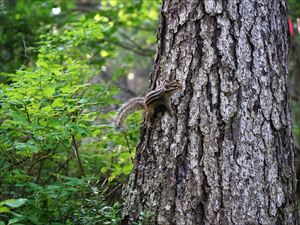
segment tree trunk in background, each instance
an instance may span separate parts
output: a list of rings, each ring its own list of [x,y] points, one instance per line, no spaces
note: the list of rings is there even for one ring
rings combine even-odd
[[[134,169],[124,194],[124,224],[129,224],[138,217],[141,212],[149,212],[153,214],[149,224],[159,224],[163,225],[174,224],[187,225],[200,224],[239,224],[298,224],[297,208],[295,191],[296,187],[293,146],[287,81],[288,43],[286,13],[286,2],[282,0],[243,0],[237,1],[203,0],[167,0],[163,2],[158,38],[159,42],[154,71],[151,76],[151,90],[164,78],[175,78],[181,81],[184,86],[182,92],[177,94],[172,102],[176,113],[173,117],[161,109],[152,119],[152,127],[149,132],[143,131],[137,150]]]

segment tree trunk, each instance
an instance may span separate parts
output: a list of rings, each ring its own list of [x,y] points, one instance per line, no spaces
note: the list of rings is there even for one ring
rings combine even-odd
[[[151,75],[151,90],[164,78],[178,79],[183,85],[183,90],[172,99],[175,116],[171,116],[161,108],[152,118],[152,128],[148,131],[142,130],[141,141],[138,145],[134,168],[128,186],[124,192],[124,224],[130,224],[138,219],[141,212],[152,214],[149,224],[159,224],[163,225],[174,224],[187,225],[200,224],[235,224],[239,225],[254,224],[298,224],[298,217],[295,191],[296,186],[293,145],[287,81],[288,45],[286,10],[286,2],[282,0],[232,0],[228,1],[212,0],[165,0],[162,7],[158,39],[159,43],[154,71]]]

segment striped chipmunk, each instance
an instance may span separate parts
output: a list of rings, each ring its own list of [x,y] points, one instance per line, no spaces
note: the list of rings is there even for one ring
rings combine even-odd
[[[121,126],[122,122],[126,117],[128,115],[134,111],[141,109],[144,109],[145,122],[148,129],[151,127],[151,121],[150,123],[151,118],[155,111],[157,107],[163,105],[167,110],[170,115],[173,115],[173,110],[171,106],[171,102],[170,100],[173,94],[182,89],[182,85],[177,80],[173,80],[169,81],[166,80],[154,90],[149,92],[143,97],[136,97],[131,99],[122,105],[118,111],[116,119],[116,127],[118,130]]]

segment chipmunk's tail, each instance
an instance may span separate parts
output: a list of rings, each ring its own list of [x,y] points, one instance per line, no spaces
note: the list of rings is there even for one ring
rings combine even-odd
[[[122,122],[130,113],[139,109],[144,109],[144,97],[136,97],[129,100],[129,101],[122,105],[118,111],[118,114],[115,121],[115,126],[118,130],[121,126]]]

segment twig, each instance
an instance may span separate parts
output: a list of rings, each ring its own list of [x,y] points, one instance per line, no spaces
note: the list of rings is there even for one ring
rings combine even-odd
[[[127,133],[125,132],[123,132],[126,142],[128,149],[129,154],[130,152],[130,157],[133,164],[134,160],[132,156],[132,150],[129,143],[127,136]]]
[[[30,115],[29,115],[26,103],[24,103],[24,107],[27,118],[28,121],[31,125],[31,122]]]
[[[138,95],[133,91],[121,84],[121,82],[117,81],[119,82],[115,81],[112,81],[112,83],[122,90],[122,91],[127,93],[131,96],[134,97]]]
[[[45,160],[44,160],[40,162],[40,164],[36,178],[36,181],[37,183],[40,179],[41,172],[44,164]]]
[[[104,198],[106,199],[106,198],[110,195],[122,185],[121,183],[119,184],[114,188],[113,187],[113,191],[112,189],[108,194],[106,194]]]
[[[133,52],[141,56],[148,57],[152,57],[154,54],[141,51],[140,50],[131,48],[124,44],[120,42],[116,41],[109,40],[107,39],[106,41],[110,42],[125,49]]]
[[[75,137],[73,133],[72,135],[72,140],[73,144],[72,147],[74,151],[75,155],[77,158],[78,163],[80,170],[82,178],[83,177],[85,176],[83,168],[79,154],[78,147],[76,143]]]
[[[72,158],[74,157],[73,154],[68,158],[67,159],[64,163],[63,163],[58,166],[57,172],[58,172],[62,169],[65,168],[65,167]],[[49,183],[49,182],[52,177],[50,175],[45,182],[42,183],[46,184]]]
[[[152,33],[156,31],[156,27],[143,27],[131,25],[123,24],[120,26],[128,28],[132,28],[136,30],[142,30],[152,32]]]
[[[24,39],[21,41],[23,42],[24,50],[24,55],[26,58],[30,58],[29,57],[27,53],[27,49],[26,44]]]
[[[32,169],[34,165],[43,160],[43,161],[48,158],[52,156],[56,153],[56,149],[57,150],[59,145],[61,142],[61,140],[56,143],[58,144],[56,144],[54,149],[52,153],[45,155],[41,157],[31,164],[30,168],[29,169],[30,172],[31,170]],[[51,150],[48,150],[48,154],[49,152]]]
[[[120,31],[118,31],[121,36],[126,39],[131,43],[132,43],[135,48],[136,46],[136,49],[140,50],[138,51],[146,52],[150,55],[154,55],[155,53],[155,51],[151,49],[146,49],[142,47],[128,36],[127,34]]]

